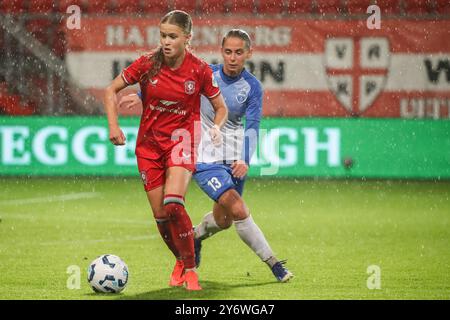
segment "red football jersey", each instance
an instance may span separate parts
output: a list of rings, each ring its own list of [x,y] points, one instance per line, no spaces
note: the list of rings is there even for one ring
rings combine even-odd
[[[136,156],[151,159],[157,159],[168,150],[181,141],[172,140],[172,134],[178,129],[188,130],[194,142],[194,122],[200,121],[200,103],[201,95],[212,98],[218,95],[220,91],[208,64],[191,53],[187,51],[184,60],[179,68],[174,70],[163,64],[157,75],[150,79],[145,76],[152,64],[149,56],[142,56],[122,71],[122,78],[127,84],[131,85],[139,82],[141,89],[144,109],[141,118],[140,126],[136,144]]]

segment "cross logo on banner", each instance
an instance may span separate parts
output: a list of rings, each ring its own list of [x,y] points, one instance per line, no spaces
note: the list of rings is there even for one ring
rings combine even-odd
[[[382,91],[386,83],[390,61],[390,46],[387,38],[378,37],[346,38],[330,38],[326,40],[325,47],[325,64],[328,86],[342,106],[349,111],[351,115],[360,115],[371,106]]]

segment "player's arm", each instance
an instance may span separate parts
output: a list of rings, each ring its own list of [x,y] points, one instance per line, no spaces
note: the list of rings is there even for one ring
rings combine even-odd
[[[118,124],[117,99],[117,93],[121,90],[128,86],[138,83],[149,69],[151,68],[152,62],[146,54],[137,59],[131,64],[123,70],[121,74],[115,78],[105,91],[104,101],[105,109],[108,119],[108,123],[110,131],[110,139],[113,144],[118,145],[125,145],[125,137]]]
[[[108,121],[109,133],[109,138],[111,142],[115,145],[124,145],[126,139],[122,131],[119,126],[118,120],[117,101],[117,93],[121,90],[128,86],[128,85],[123,79],[121,75],[118,75],[106,89],[104,95],[104,107],[107,117]]]
[[[212,141],[215,146],[220,146],[222,143],[222,135],[220,130],[227,120],[228,118],[228,110],[221,94],[220,93],[214,97],[209,99],[210,102],[215,112],[214,123],[213,127],[209,131]]]
[[[232,173],[235,178],[243,178],[247,174],[250,162],[251,159],[256,149],[259,133],[260,121],[262,113],[262,107],[263,91],[258,82],[258,85],[252,88],[250,95],[245,117],[246,118],[243,147],[240,160],[234,162],[232,166]]]
[[[218,95],[210,99],[209,100],[215,112],[214,123],[214,125],[218,127],[220,129],[224,125],[228,118],[228,110],[224,100],[222,94],[218,94]]]
[[[200,93],[208,99],[212,106],[215,112],[214,123],[213,127],[209,128],[209,133],[212,142],[215,147],[220,147],[222,144],[222,135],[220,130],[227,120],[228,118],[228,108],[227,108],[217,82],[213,74],[213,66],[209,66],[203,68],[203,79],[201,88]]]
[[[120,108],[125,107],[128,109],[133,109],[139,106],[142,102],[142,95],[141,91],[137,91],[139,92],[129,94],[121,97],[118,104]]]

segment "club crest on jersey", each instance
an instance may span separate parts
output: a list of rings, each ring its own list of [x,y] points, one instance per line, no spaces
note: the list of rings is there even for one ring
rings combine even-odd
[[[360,115],[371,106],[382,91],[387,81],[390,58],[390,46],[387,38],[382,37],[342,38],[327,38],[325,45],[325,64],[328,86],[341,105],[353,115]]]
[[[144,185],[146,185],[148,181],[147,178],[147,176],[146,171],[141,171],[140,174],[142,180]]]
[[[237,98],[238,103],[242,104],[246,101],[248,97],[248,93],[246,91],[243,91],[239,92],[236,96],[236,100]]]
[[[189,80],[188,79],[185,83],[185,93],[191,95],[195,92],[195,81]]]

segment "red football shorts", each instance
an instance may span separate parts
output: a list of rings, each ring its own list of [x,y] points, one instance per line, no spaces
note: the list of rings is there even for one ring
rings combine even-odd
[[[187,155],[184,151],[179,155],[175,155],[170,151],[162,155],[157,159],[149,159],[137,156],[137,161],[138,169],[143,182],[145,191],[149,191],[165,184],[166,171],[169,167],[180,166],[194,173],[195,171],[195,151]]]

